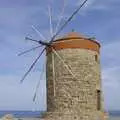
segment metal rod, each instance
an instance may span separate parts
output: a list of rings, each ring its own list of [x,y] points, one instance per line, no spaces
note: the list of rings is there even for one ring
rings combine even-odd
[[[18,56],[20,56],[32,51],[37,49],[38,48],[42,47],[44,45],[40,45],[38,46],[37,46],[25,51],[18,54]]]
[[[40,84],[40,82],[42,78],[42,76],[44,72],[45,64],[43,64],[42,69],[40,76],[40,78],[36,86],[35,92],[33,98],[33,102],[35,102],[37,95]]]
[[[54,53],[52,53],[52,65],[53,77],[53,84],[54,94],[54,98],[56,96],[56,92],[55,87],[56,86],[55,81],[55,77],[56,79],[55,74],[55,70],[54,57]]]
[[[34,66],[41,56],[45,50],[47,48],[44,48],[40,53],[39,55],[32,64],[28,70],[24,75],[20,82],[22,83],[27,76],[31,71]]]
[[[50,30],[51,38],[53,37],[53,30],[52,17],[52,9],[49,5],[48,8],[49,20],[50,24],[49,22],[50,26]]]
[[[49,45],[49,43],[41,40],[38,40],[40,41],[27,37],[24,39],[36,42],[42,45],[46,45],[45,46]]]
[[[61,13],[58,21],[55,29],[55,34],[57,32],[60,25],[64,17],[65,7],[65,0],[63,0],[63,5]]]
[[[28,37],[25,37],[25,40],[28,40],[39,43],[39,41],[33,39]]]
[[[72,76],[73,78],[77,79],[73,73],[70,68],[71,67],[66,64],[64,59],[62,58],[61,57],[53,47],[52,46],[53,51],[56,55],[61,61],[68,71]]]
[[[43,34],[34,26],[32,24],[32,28],[43,40],[47,40]]]
[[[50,42],[51,44],[53,42],[56,37],[68,24],[73,18],[80,10],[85,4],[88,0],[86,0],[81,4],[80,5],[72,14],[65,22],[61,27],[52,38]]]

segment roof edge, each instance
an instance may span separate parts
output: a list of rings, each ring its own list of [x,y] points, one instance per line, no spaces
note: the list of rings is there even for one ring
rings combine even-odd
[[[76,39],[81,39],[88,40],[95,43],[100,47],[101,47],[100,43],[99,42],[88,38],[78,37],[71,37],[69,38],[59,38],[54,41],[54,42],[67,40]]]

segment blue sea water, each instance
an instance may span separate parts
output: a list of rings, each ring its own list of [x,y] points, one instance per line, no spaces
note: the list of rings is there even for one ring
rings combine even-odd
[[[0,111],[0,117],[2,117],[7,114],[11,114],[16,117],[18,118],[21,117],[25,117],[23,118],[28,117],[41,117],[41,116],[43,112],[41,111]]]
[[[120,118],[120,111],[109,111],[109,114],[112,116],[119,116]]]
[[[45,111],[0,111],[0,117],[2,117],[7,114],[11,114],[15,117],[19,118],[23,117],[24,118],[30,117],[29,118],[31,117],[32,118],[38,118],[42,116],[44,112]],[[120,111],[109,111],[109,116],[110,114],[109,119],[110,120],[120,120]]]
[[[120,120],[120,111],[109,111],[109,120]]]

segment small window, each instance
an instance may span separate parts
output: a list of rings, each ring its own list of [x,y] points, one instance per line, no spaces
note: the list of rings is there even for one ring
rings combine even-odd
[[[97,110],[100,110],[101,108],[101,91],[99,90],[97,90]]]
[[[96,54],[95,56],[95,60],[97,63],[98,59],[98,56]]]

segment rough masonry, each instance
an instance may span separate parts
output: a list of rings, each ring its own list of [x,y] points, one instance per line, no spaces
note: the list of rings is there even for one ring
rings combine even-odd
[[[56,40],[53,44],[53,48],[48,48],[47,53],[47,64],[46,68],[47,72],[47,112],[45,116],[45,120],[103,120],[103,114],[104,110],[103,106],[103,102],[101,86],[101,79],[100,58],[100,45],[96,41],[90,40],[85,37],[78,34],[79,33],[72,32],[63,38]],[[57,56],[58,55],[63,59],[65,64],[64,65],[62,60]],[[53,49],[57,52],[57,55],[54,53]],[[71,70],[74,75],[74,77],[70,72]]]

